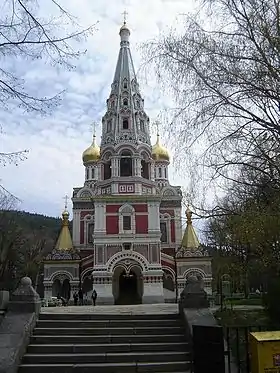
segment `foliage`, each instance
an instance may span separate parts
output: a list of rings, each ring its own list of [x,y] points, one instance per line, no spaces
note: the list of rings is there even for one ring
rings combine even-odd
[[[37,285],[39,280],[42,260],[45,254],[51,250],[58,235],[61,224],[60,219],[47,217],[41,215],[27,213],[20,211],[10,209],[17,206],[11,202],[10,197],[5,202],[2,198],[2,207],[5,206],[5,209],[0,209],[0,288],[11,290],[15,287],[17,282],[21,277],[26,276],[31,277],[35,286]]]
[[[280,76],[279,64],[280,42],[280,25],[279,0],[204,0],[199,2],[196,13],[182,16],[183,30],[174,28],[144,46],[144,52],[149,70],[151,64],[155,67],[159,83],[175,100],[175,108],[167,115],[169,127],[177,147],[185,150],[185,159],[192,161],[191,168],[195,170],[197,182],[206,180],[206,172],[209,171],[211,180],[216,179],[222,189],[225,181],[233,180],[237,183],[248,183],[248,173],[257,170],[268,183],[274,183],[279,187],[280,176],[279,169],[279,149],[280,131],[279,122],[280,108],[279,104]],[[264,180],[250,178],[250,185],[262,185]],[[244,172],[245,165],[247,175],[244,181],[239,172]]]
[[[62,67],[69,69],[75,68],[72,61],[80,57],[85,51],[75,50],[74,43],[79,43],[95,30],[95,24],[83,29],[74,17],[55,0],[45,0],[44,5],[49,9],[50,13],[43,16],[38,0],[7,0],[1,4],[0,21],[0,52],[1,58],[0,81],[0,101],[2,110],[13,110],[14,107],[18,107],[27,112],[31,112],[42,114],[46,114],[52,111],[59,103],[63,92],[53,92],[51,96],[40,96],[39,91],[35,93],[30,90],[26,81],[14,71],[12,59],[19,59],[23,61],[28,61],[41,60],[53,66]],[[15,163],[25,159],[27,150],[6,153],[0,152],[0,164]]]

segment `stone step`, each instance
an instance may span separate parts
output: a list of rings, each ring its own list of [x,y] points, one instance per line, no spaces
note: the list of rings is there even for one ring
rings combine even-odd
[[[135,362],[162,362],[185,361],[189,361],[189,353],[182,351],[156,351],[150,352],[144,351],[146,352],[128,352],[122,353],[118,352],[104,353],[80,353],[60,354],[62,353],[50,354],[45,353],[37,354],[31,354],[29,353],[25,354],[23,360],[22,359],[23,364],[53,364],[57,363],[62,364],[73,363],[71,364],[86,363],[112,363]]]
[[[87,328],[96,328],[94,327],[101,328],[129,327],[143,327],[147,326],[150,327],[179,327],[182,325],[181,320],[174,319],[158,320],[149,320],[145,319],[141,320],[130,319],[125,320],[120,319],[118,320],[112,320],[108,319],[100,320],[39,320],[37,323],[37,327],[44,328],[52,328],[56,327],[63,328],[70,328],[74,327]]]
[[[18,373],[145,373],[149,372],[166,373],[185,372],[185,373],[190,371],[190,363],[185,361],[162,362],[150,363],[145,362],[139,363],[134,362],[132,363],[119,363],[81,364],[22,364],[20,365]]]
[[[65,308],[65,312],[61,313],[41,313],[38,320],[127,320],[131,319],[136,320],[150,320],[148,321],[155,320],[179,320],[179,314],[149,314],[145,313],[141,314],[130,314],[125,313],[111,314],[87,313],[67,313],[67,308]]]
[[[37,343],[42,344],[60,344],[71,343],[75,342],[77,345],[78,343],[91,344],[129,343],[135,344],[136,343],[155,343],[159,341],[168,343],[179,342],[185,342],[186,338],[182,331],[177,334],[161,334],[160,336],[156,334],[140,335],[101,335],[103,336],[95,335],[79,335],[75,334],[69,335],[58,335],[59,331],[57,330],[55,335],[35,335],[31,336],[30,344],[35,344]]]
[[[138,327],[106,328],[59,328],[59,334],[64,335],[124,335],[122,334],[128,335],[132,335],[155,334],[159,335],[164,334],[178,334],[182,333],[182,327],[171,327],[167,326],[168,327]],[[35,327],[33,334],[36,335],[56,335],[58,331],[58,328],[45,328]]]
[[[164,343],[160,342],[156,343],[131,343],[93,344],[77,344],[75,340],[74,344],[31,344],[28,346],[27,353],[34,354],[39,354],[43,352],[47,354],[56,353],[100,353],[106,351],[107,353],[112,352],[124,352],[151,351],[189,351],[189,344],[186,342],[168,342],[170,341]]]

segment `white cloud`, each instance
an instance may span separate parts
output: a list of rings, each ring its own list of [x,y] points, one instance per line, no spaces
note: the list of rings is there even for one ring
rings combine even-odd
[[[66,193],[71,196],[73,187],[82,185],[84,180],[84,170],[81,160],[81,154],[91,141],[91,123],[95,120],[100,120],[105,111],[106,98],[109,94],[119,49],[119,28],[122,22],[121,13],[125,8],[128,12],[128,23],[131,30],[131,47],[136,71],[143,62],[137,47],[142,43],[157,36],[162,29],[171,25],[179,14],[189,12],[193,3],[183,0],[133,0],[129,1],[89,0],[61,0],[60,3],[78,18],[80,24],[87,26],[99,20],[98,30],[84,42],[79,44],[79,50],[87,49],[87,53],[75,62],[76,71],[59,70],[46,64],[42,61],[34,61],[23,64],[20,60],[12,60],[13,69],[25,79],[31,91],[43,94],[54,94],[65,89],[66,91],[60,106],[54,110],[51,116],[42,118],[31,113],[21,113],[18,109],[8,112],[0,111],[0,121],[3,125],[4,134],[1,138],[1,151],[14,151],[22,149],[29,149],[28,159],[17,166],[9,165],[1,169],[1,181],[5,187],[22,200],[22,209],[55,216],[59,215],[63,205],[63,197]],[[153,120],[161,109],[169,100],[168,96],[163,96],[156,86],[155,81],[141,79],[141,89],[146,105],[147,113]],[[176,184],[186,184],[183,175],[172,180]],[[40,13],[45,13],[44,2],[40,2]],[[100,134],[100,126],[97,133]]]

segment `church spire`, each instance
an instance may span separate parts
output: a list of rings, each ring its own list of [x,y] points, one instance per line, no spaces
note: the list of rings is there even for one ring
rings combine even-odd
[[[69,228],[69,213],[67,209],[67,202],[69,197],[65,195],[65,208],[62,214],[62,227],[57,241],[55,247],[56,250],[61,251],[71,251],[73,248],[73,244]]]
[[[192,218],[192,212],[188,207],[186,211],[187,224],[182,241],[181,246],[182,249],[188,250],[193,251],[191,250],[196,250],[199,248],[200,244],[197,236],[193,226],[191,216]]]
[[[136,148],[142,143],[151,146],[149,128],[149,119],[144,110],[144,101],[141,96],[132,57],[130,47],[130,30],[127,25],[126,18],[127,13],[124,11],[124,22],[119,31],[120,39],[120,47],[110,95],[107,101],[107,111],[102,120],[102,130],[101,153],[106,146],[117,146],[123,143],[128,143]]]

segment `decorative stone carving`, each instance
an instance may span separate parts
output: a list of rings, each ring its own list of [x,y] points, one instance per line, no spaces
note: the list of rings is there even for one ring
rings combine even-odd
[[[202,281],[200,280],[195,276],[191,276],[187,279],[184,290],[181,292],[180,297],[180,306],[184,308],[193,308],[197,309],[204,308],[208,308],[209,306],[209,302],[207,298],[207,294],[203,287]]]
[[[9,309],[12,311],[21,313],[28,312],[34,312],[37,314],[39,313],[41,305],[40,297],[33,287],[31,279],[28,277],[22,277],[21,281],[19,286],[11,296],[11,300],[9,304]]]

